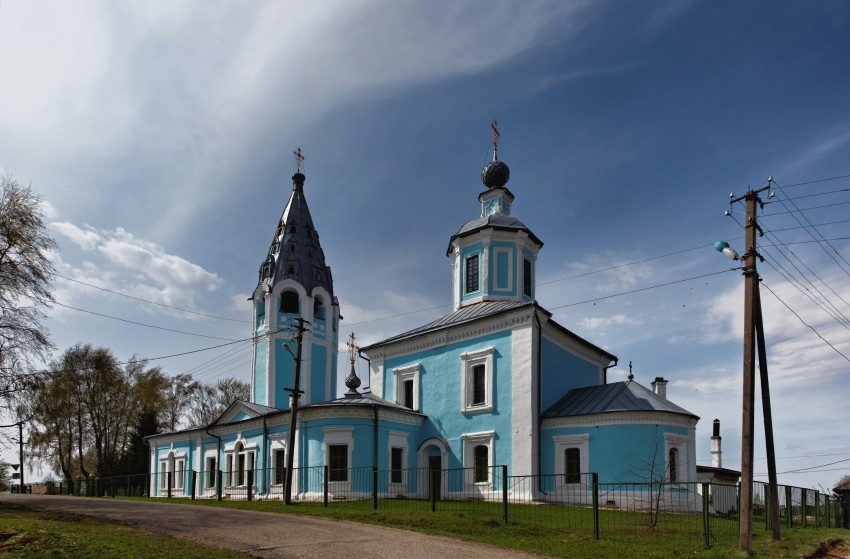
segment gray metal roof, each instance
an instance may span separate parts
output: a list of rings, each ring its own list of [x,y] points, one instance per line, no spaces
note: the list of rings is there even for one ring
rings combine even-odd
[[[326,264],[318,233],[314,227],[303,191],[304,175],[296,172],[293,176],[293,188],[291,196],[282,214],[266,258],[260,266],[259,284],[268,276],[272,285],[283,279],[294,279],[305,288],[309,295],[316,286],[322,285],[333,298],[333,282],[330,268]]]
[[[362,348],[365,351],[378,346],[431,332],[472,321],[517,308],[533,305],[533,302],[497,301],[499,302],[482,302],[462,307],[455,311],[421,327],[416,328]]]
[[[417,415],[423,416],[425,415],[401,405],[384,399],[370,392],[362,392],[356,397],[345,396],[332,400],[303,406],[299,409],[331,407],[371,406],[376,405],[380,407],[406,412]]]
[[[567,417],[601,413],[625,411],[659,411],[686,415],[698,418],[696,415],[674,404],[668,400],[661,398],[652,391],[634,381],[630,380],[603,385],[579,388],[571,390],[562,398],[543,413],[543,418],[556,417]]]
[[[452,243],[456,238],[470,235],[482,229],[489,228],[500,230],[512,230],[516,231],[521,230],[526,232],[532,240],[542,247],[543,243],[532,231],[513,215],[499,214],[492,214],[468,222],[461,227],[459,231],[452,236],[447,251],[447,255],[450,255],[452,250]]]
[[[241,400],[237,400],[237,402],[252,411],[260,415],[271,413],[277,411],[282,411],[280,409],[259,404]]]

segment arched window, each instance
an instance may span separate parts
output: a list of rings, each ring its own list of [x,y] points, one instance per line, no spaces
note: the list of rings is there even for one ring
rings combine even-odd
[[[291,291],[284,291],[281,296],[281,303],[280,310],[284,313],[295,314],[299,313],[299,297],[297,292]]]
[[[669,482],[675,482],[679,481],[678,478],[677,464],[678,462],[678,448],[673,447],[669,449],[668,463],[669,477]]]
[[[473,481],[476,483],[486,483],[489,479],[489,448],[485,445],[476,445],[473,450],[474,458],[474,466]]]
[[[324,312],[324,307],[323,302],[321,297],[317,296],[314,299],[314,319],[318,319],[323,320],[325,319]]]
[[[295,266],[293,265],[288,265],[287,270],[287,275],[294,275],[295,273]]]
[[[291,224],[289,229],[290,233],[296,233],[297,231],[297,227],[295,224]]]

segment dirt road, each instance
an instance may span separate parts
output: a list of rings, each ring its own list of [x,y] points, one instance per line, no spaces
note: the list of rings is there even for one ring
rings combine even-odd
[[[259,558],[299,558],[334,559],[338,558],[437,559],[485,558],[490,559],[540,558],[538,556],[444,537],[432,536],[385,527],[311,517],[163,503],[154,501],[146,502],[40,495],[0,494],[0,500],[25,504],[51,510],[86,514],[114,521],[156,534],[191,540],[205,545],[241,551]]]

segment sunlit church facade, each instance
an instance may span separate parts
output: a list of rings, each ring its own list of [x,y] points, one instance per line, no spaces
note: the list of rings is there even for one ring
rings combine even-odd
[[[658,377],[649,389],[632,380],[608,383],[607,370],[617,364],[617,357],[559,325],[535,299],[536,264],[543,242],[510,211],[515,195],[507,188],[509,168],[495,155],[483,170],[478,214],[450,236],[446,253],[451,269],[452,312],[432,322],[362,348],[352,348],[345,395],[337,396],[340,310],[332,279],[305,196],[305,174],[293,174],[291,195],[277,224],[252,297],[254,334],[250,402],[236,401],[209,427],[150,436],[151,495],[188,494],[193,480],[198,497],[221,494],[233,498],[246,495],[248,482],[255,498],[281,498],[288,453],[292,452],[293,498],[304,498],[322,492],[322,477],[307,473],[328,468],[328,492],[350,497],[371,492],[372,477],[354,475],[363,469],[388,472],[381,494],[427,497],[431,470],[463,472],[444,479],[440,494],[491,497],[503,490],[502,465],[510,476],[531,476],[535,482],[521,485],[527,499],[543,499],[554,492],[586,483],[585,473],[594,472],[607,482],[696,481],[695,430],[698,417],[666,399],[666,381]],[[289,436],[291,398],[298,350],[294,327],[300,318],[306,325],[301,341],[300,394],[294,438]],[[368,390],[362,390],[353,363],[355,358],[368,361]]]

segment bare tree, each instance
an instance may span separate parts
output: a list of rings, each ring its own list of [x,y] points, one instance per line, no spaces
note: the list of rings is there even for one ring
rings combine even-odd
[[[203,384],[199,386],[193,396],[189,411],[189,416],[187,421],[188,427],[195,428],[208,425],[215,421],[233,402],[239,400],[246,401],[250,400],[250,387],[249,383],[231,377],[217,380],[214,386]]]
[[[195,394],[200,388],[201,384],[193,379],[192,374],[180,374],[170,378],[165,391],[165,404],[163,420],[163,427],[169,431],[175,431],[180,427],[184,420],[184,416],[190,405]]]
[[[54,270],[48,255],[57,246],[47,231],[42,212],[42,200],[31,188],[20,184],[9,176],[0,177],[0,372],[2,376],[1,395],[19,389],[18,382],[22,371],[35,360],[46,360],[51,344],[42,323],[46,317],[45,312],[53,301],[49,288]]]

